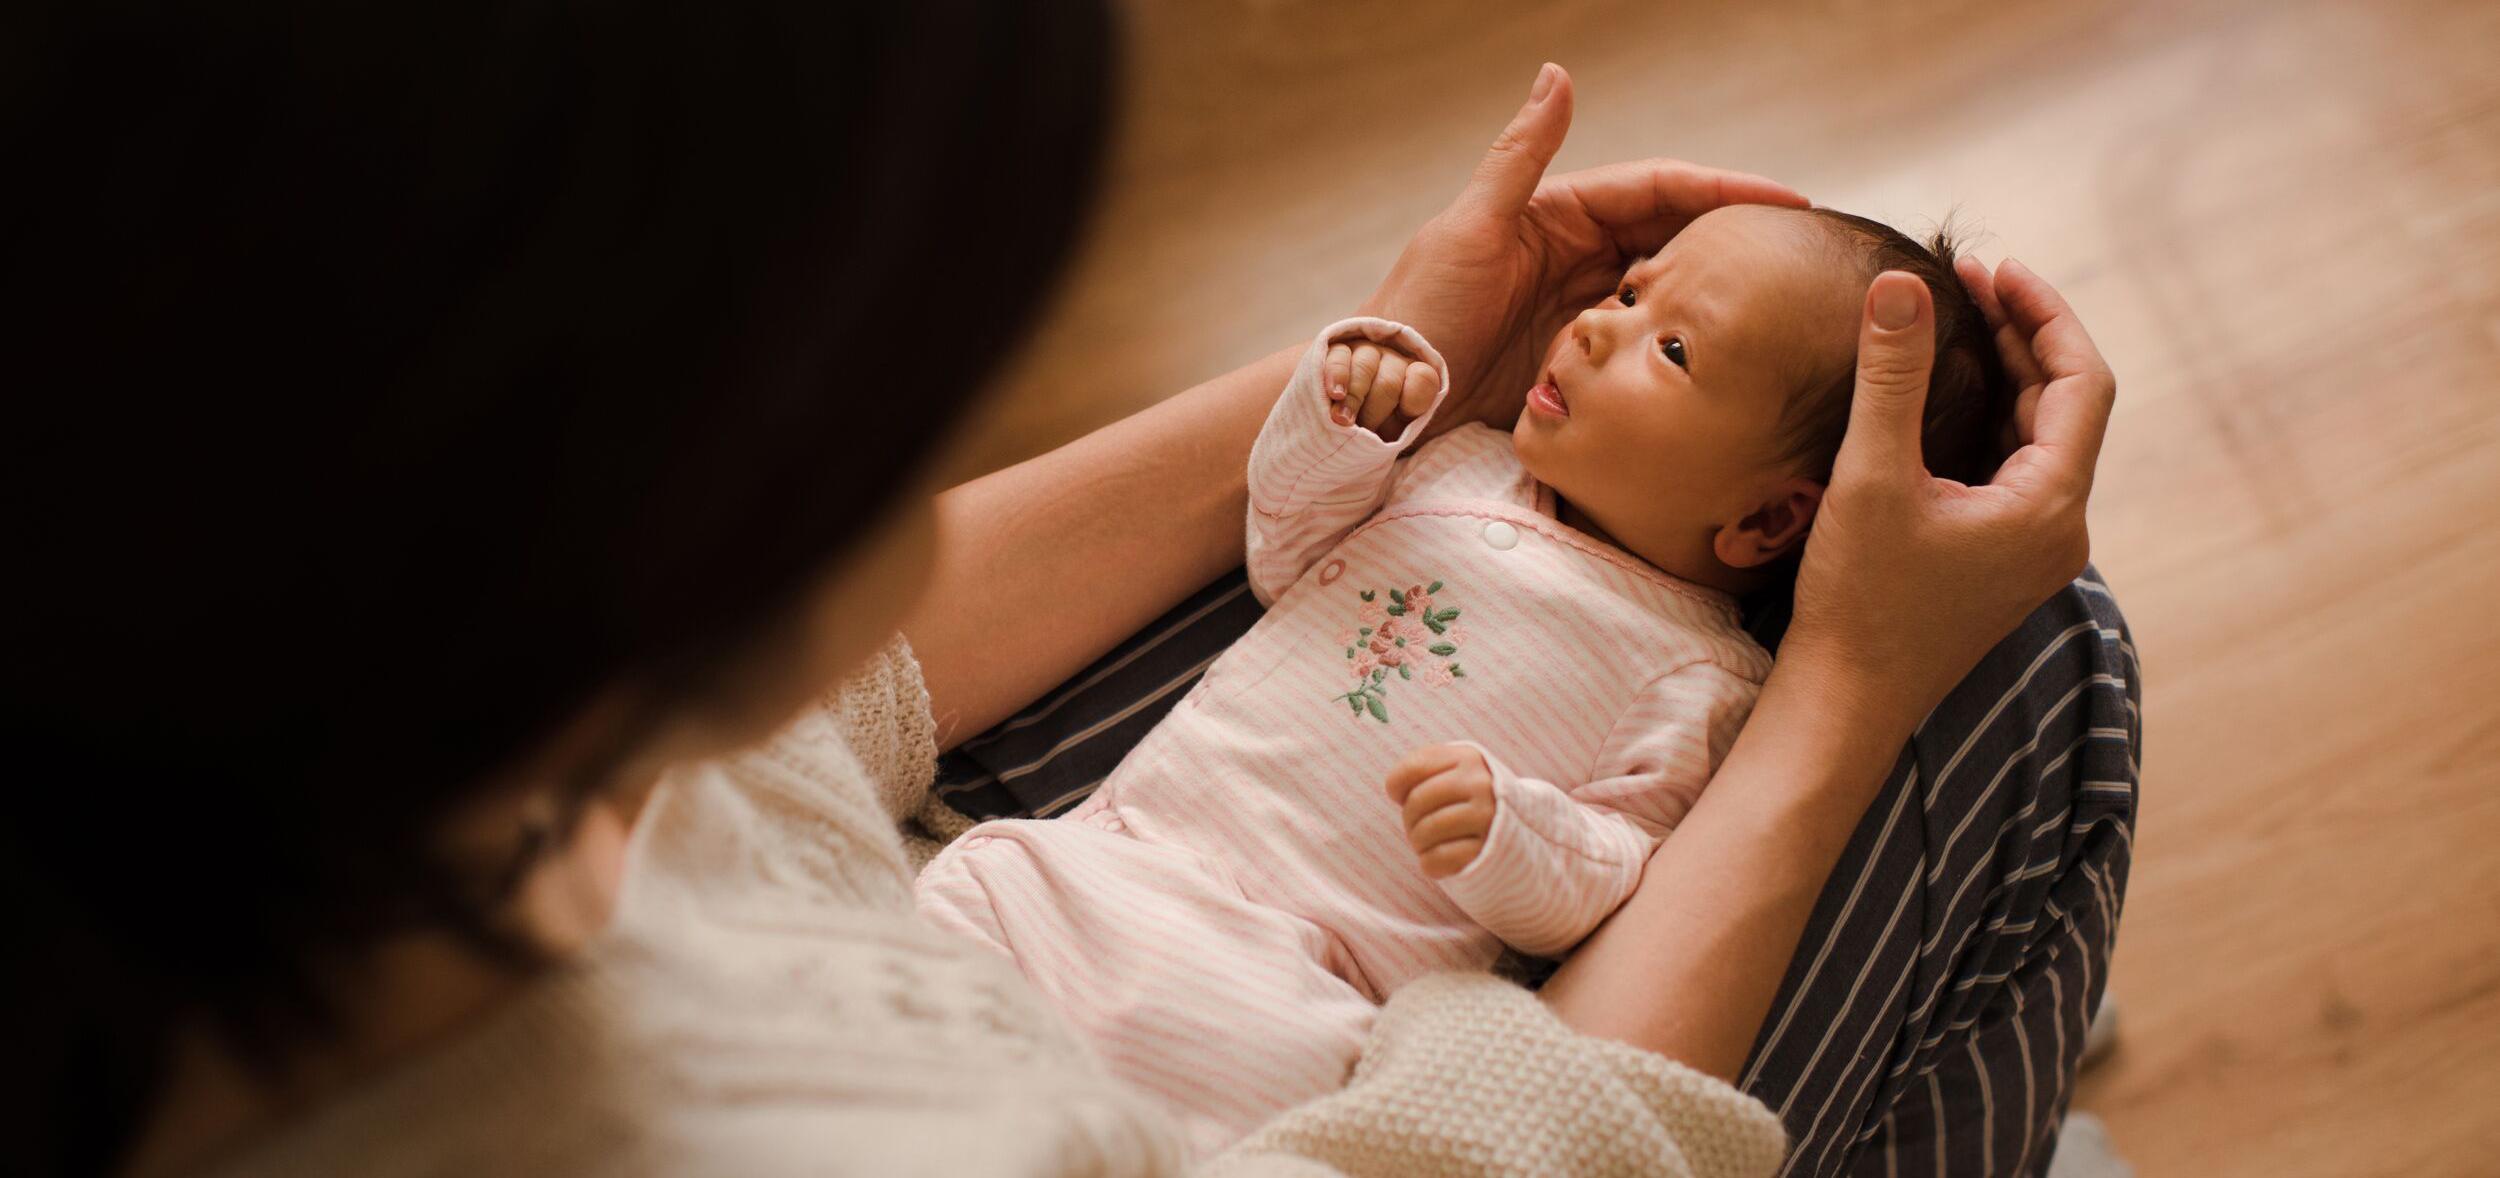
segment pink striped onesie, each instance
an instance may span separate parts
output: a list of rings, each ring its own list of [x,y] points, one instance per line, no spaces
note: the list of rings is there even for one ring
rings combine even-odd
[[[1553,493],[1524,473],[1504,432],[1470,424],[1400,458],[1430,418],[1411,423],[1395,442],[1331,421],[1319,369],[1329,342],[1357,334],[1397,344],[1448,380],[1440,356],[1412,329],[1360,318],[1322,331],[1269,417],[1250,457],[1248,559],[1251,588],[1269,609],[1083,805],[1063,819],[984,822],[951,846],[919,877],[919,908],[928,919],[1002,949],[1087,1034],[1117,1073],[1170,1105],[1202,1152],[1212,1152],[1278,1112],[1341,1087],[1385,995],[1426,971],[1488,968],[1506,943],[1529,955],[1559,956],[1630,895],[1651,847],[1687,812],[1747,715],[1771,660],[1741,629],[1728,596],[1679,581],[1556,520]],[[1466,869],[1437,883],[1422,873],[1382,781],[1409,748],[1448,741],[1474,744],[1493,770],[1497,811],[1482,851]]]

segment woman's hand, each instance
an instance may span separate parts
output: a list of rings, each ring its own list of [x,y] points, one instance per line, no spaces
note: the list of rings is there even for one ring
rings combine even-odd
[[[1973,487],[1935,478],[1922,465],[1919,421],[1933,355],[1933,309],[1925,284],[1897,271],[1878,276],[1863,310],[1857,381],[1848,430],[1803,557],[1792,623],[1753,712],[1697,804],[1647,862],[1636,892],[1561,966],[1540,995],[1572,1027],[1662,1053],[1720,1078],[1736,1079],[1833,867],[1919,722],[2005,633],[2082,569],[2088,552],[2083,510],[2114,397],[2114,379],[2072,312],[2046,283],[2011,261],[1991,275],[1973,265],[1963,277],[1998,328],[1999,349],[2024,390],[2015,412],[2019,446],[1987,485]]]
[[[1507,429],[1516,419],[1545,344],[1577,311],[1607,294],[1628,264],[1655,251],[1692,219],[1722,205],[1754,203],[1804,207],[1806,198],[1768,179],[1662,159],[1627,162],[1539,181],[1568,132],[1573,86],[1561,66],[1546,64],[1528,101],[1494,143],[1458,199],[1416,233],[1362,312],[1414,326],[1447,360],[1452,392],[1426,430],[1427,438],[1472,420]]]
[[[1920,458],[1920,417],[1933,356],[1933,309],[1926,285],[1898,271],[1878,276],[1864,304],[1856,389],[1848,430],[1806,548],[1796,587],[1794,620],[1781,649],[1782,662],[1803,658],[1839,672],[1833,679],[1917,709],[1905,719],[1912,727],[2023,617],[2081,572],[2090,552],[2084,509],[2115,396],[2115,378],[2070,308],[2045,281],[2010,259],[1992,275],[1974,261],[1961,274],[1995,327],[2000,354],[2022,389],[2012,418],[2013,452],[1988,484],[1972,487],[1930,475]]]

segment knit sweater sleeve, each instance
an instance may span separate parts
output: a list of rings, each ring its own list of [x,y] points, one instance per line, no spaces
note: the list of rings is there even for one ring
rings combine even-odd
[[[1781,1121],[1765,1106],[1729,1085],[1653,1053],[1571,1031],[1527,991],[1487,975],[1450,973],[1421,978],[1391,996],[1346,1089],[1288,1112],[1203,1167],[1199,1178],[1444,1175],[1525,1178],[1601,1173],[1679,1178],[1737,1178],[1774,1173],[1786,1149]]]
[[[880,804],[890,818],[901,819],[919,810],[935,777],[937,755],[934,719],[921,669],[906,638],[897,631],[852,677],[821,700],[818,709],[844,740],[877,790]]]
[[[671,771],[639,820],[618,914],[623,923],[693,914],[712,919],[775,919],[782,909],[808,910],[827,901],[908,909],[910,869],[894,821],[921,804],[935,771],[934,727],[918,664],[902,635],[896,634],[845,682],[819,699],[763,744],[715,761]]]

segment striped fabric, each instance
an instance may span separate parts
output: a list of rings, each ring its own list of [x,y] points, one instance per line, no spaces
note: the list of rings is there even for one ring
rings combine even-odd
[[[2090,1020],[2105,987],[2129,867],[2141,733],[2136,650],[2106,584],[2090,569],[1996,648],[1923,724],[1835,870],[1741,1082],[1781,1113],[1793,1137],[1788,1173],[2024,1174],[2046,1172]]]
[[[1251,898],[1224,864],[1169,842],[1133,837],[1116,812],[1092,806],[1055,821],[995,821],[972,828],[930,863],[916,882],[918,911],[928,923],[1006,953],[1124,1084],[1152,1096],[1179,1123],[1196,1155],[1209,1157],[1288,1109],[1341,1089],[1377,1017],[1379,998],[1347,980],[1359,974],[1325,929],[1293,913]]]
[[[1220,1148],[1282,1109],[1340,1084],[1386,995],[1430,971],[1489,968],[1505,949],[1557,955],[1580,941],[1632,892],[1651,849],[1688,812],[1743,723],[1771,663],[1728,596],[1684,583],[1555,520],[1553,493],[1525,475],[1507,434],[1471,424],[1398,461],[1420,429],[1393,442],[1329,419],[1318,366],[1329,341],[1363,330],[1438,363],[1414,333],[1381,320],[1349,320],[1320,333],[1268,419],[1249,462],[1248,570],[1252,593],[1271,607],[1066,821],[1010,820],[981,824],[933,860],[918,881],[919,909],[929,920],[1005,949],[1097,1045],[1118,1074],[1166,1100],[1203,1151]],[[1480,855],[1461,873],[1438,882],[1423,875],[1383,781],[1410,750],[1460,741],[1484,755],[1499,803]]]
[[[2087,1025],[2102,992],[2127,878],[2141,735],[2136,654],[2114,599],[2096,571],[2088,571],[1999,645],[1924,724],[1833,874],[1742,1079],[1747,1089],[1782,1113],[1794,1146],[1785,1172],[1800,1175],[2045,1173]],[[951,806],[978,817],[1055,816],[1076,807],[1263,612],[1239,570],[1208,585],[1033,705],[942,757],[937,790]],[[1756,637],[1775,647],[1781,618],[1765,609],[1751,619]]]

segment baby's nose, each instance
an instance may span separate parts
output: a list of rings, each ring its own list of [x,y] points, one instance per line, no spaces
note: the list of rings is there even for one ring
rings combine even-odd
[[[1605,355],[1601,332],[1592,330],[1586,314],[1575,320],[1572,328],[1574,337],[1585,358],[1592,364],[1602,363]]]

